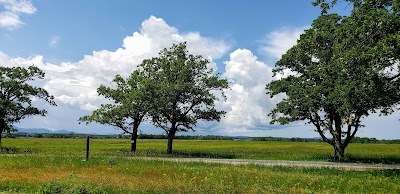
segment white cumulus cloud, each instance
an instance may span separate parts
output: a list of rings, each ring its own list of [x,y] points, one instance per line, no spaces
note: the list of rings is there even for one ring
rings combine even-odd
[[[229,61],[225,61],[226,68],[222,76],[230,81],[231,85],[231,89],[225,92],[227,99],[225,102],[219,102],[218,106],[224,109],[227,113],[220,123],[216,127],[221,129],[224,133],[233,134],[248,134],[249,130],[263,130],[268,128],[270,119],[267,116],[270,111],[275,105],[267,95],[265,88],[266,84],[273,80],[272,73],[272,69],[262,62],[258,60],[256,56],[249,50],[245,49],[238,49],[231,53]]]
[[[18,28],[22,25],[24,24],[20,19],[20,15],[23,14],[32,14],[36,13],[37,9],[33,6],[32,2],[28,0],[0,0],[0,4],[3,8],[3,9],[0,13],[0,27],[7,28],[5,29],[12,30]]]
[[[102,84],[108,86],[117,73],[126,77],[145,59],[157,56],[159,51],[164,48],[168,48],[175,44],[186,41],[189,48],[188,49],[192,54],[201,55],[211,60],[209,66],[215,68],[216,66],[212,59],[217,59],[224,55],[231,46],[223,40],[216,40],[204,37],[197,32],[181,33],[175,28],[167,24],[163,19],[152,16],[143,22],[140,30],[123,39],[121,48],[114,51],[105,50],[95,51],[91,54],[85,55],[79,62],[66,62],[57,64],[47,63],[42,55],[38,55],[28,58],[12,58],[1,52],[0,53],[0,63],[5,66],[20,66],[27,67],[33,64],[37,66],[46,73],[46,78],[36,83],[43,87],[52,95],[54,95],[58,106],[49,108],[48,117],[44,118],[50,122],[43,122],[46,126],[39,127],[57,128],[59,123],[63,123],[67,125],[71,123],[77,124],[76,120],[81,116],[88,114],[102,103],[107,102],[103,98],[98,96],[96,90]],[[50,116],[55,112],[67,115],[68,117]],[[74,120],[66,120],[72,118]]]
[[[263,45],[260,49],[261,53],[265,55],[270,56],[276,59],[280,59],[282,55],[283,54],[294,45],[295,45],[300,36],[304,31],[307,27],[303,27],[299,28],[284,28],[268,33],[263,41]]]

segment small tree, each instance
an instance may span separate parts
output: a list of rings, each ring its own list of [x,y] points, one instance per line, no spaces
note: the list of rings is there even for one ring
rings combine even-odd
[[[223,95],[223,89],[228,88],[228,82],[224,79],[220,79],[218,75],[212,75],[212,69],[207,69],[207,64],[210,62],[201,56],[190,55],[186,49],[186,43],[182,43],[177,45],[173,45],[170,49],[165,49],[160,52],[159,56],[148,60],[144,60],[140,67],[144,72],[152,81],[152,91],[153,106],[149,113],[153,124],[157,127],[164,129],[168,137],[167,153],[172,154],[172,145],[176,132],[192,130],[199,119],[210,121],[215,120],[219,121],[221,117],[225,112],[216,110],[214,103],[217,98],[212,91],[221,91]]]
[[[117,127],[126,133],[131,134],[131,152],[135,152],[137,143],[138,131],[139,126],[143,120],[147,112],[147,106],[149,99],[146,92],[146,86],[144,77],[141,76],[139,71],[135,70],[129,78],[125,79],[118,75],[112,80],[117,86],[115,89],[101,85],[97,90],[98,94],[112,101],[112,104],[102,104],[100,108],[94,111],[92,115],[81,117],[78,121],[87,123],[93,122],[97,122],[101,124],[106,124]]]
[[[0,148],[1,146],[1,135],[4,131],[9,132],[13,130],[12,124],[17,122],[29,116],[38,115],[44,116],[48,113],[46,110],[37,108],[32,105],[32,98],[36,98],[45,100],[51,105],[55,106],[54,97],[49,95],[47,91],[41,88],[30,85],[30,82],[36,79],[43,79],[45,75],[37,66],[31,66],[26,69],[21,67],[0,67]]]
[[[311,29],[305,31],[298,41],[277,63],[273,73],[278,73],[288,69],[298,74],[271,82],[266,88],[271,96],[281,93],[285,93],[287,97],[277,104],[276,108],[270,113],[273,123],[277,122],[283,124],[295,121],[306,120],[314,125],[317,131],[325,142],[331,144],[334,148],[335,160],[343,160],[345,149],[351,141],[360,127],[362,118],[367,116],[372,112],[381,111],[384,115],[393,112],[400,101],[400,76],[399,72],[400,50],[400,19],[399,15],[383,7],[378,8],[369,4],[363,4],[354,9],[350,16],[344,18],[335,14],[323,15],[313,22]],[[331,139],[326,133],[330,133]]]

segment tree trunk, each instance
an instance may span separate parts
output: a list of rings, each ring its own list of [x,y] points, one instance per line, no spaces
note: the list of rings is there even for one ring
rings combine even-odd
[[[173,147],[172,149],[173,140],[175,135],[176,130],[175,129],[171,129],[168,134],[168,143],[167,150],[167,154],[172,154]]]
[[[335,141],[334,144],[334,160],[337,161],[343,161],[344,158],[345,148],[342,144]]]
[[[334,124],[335,129],[333,135],[332,133],[333,138],[334,154],[334,160],[337,161],[342,161],[344,158],[344,153],[345,147],[343,143],[342,142],[342,123],[340,115],[337,113],[334,114],[334,118],[335,126]]]
[[[0,120],[0,150],[2,147],[1,142],[2,138],[2,134],[5,128],[5,121],[4,120]]]
[[[136,152],[136,148],[137,146],[136,147],[137,141],[136,143],[137,137],[138,136],[134,134],[134,133],[132,133],[131,138],[131,152]]]
[[[131,152],[136,152],[137,144],[138,131],[139,123],[135,121],[134,124],[132,133],[131,138]]]

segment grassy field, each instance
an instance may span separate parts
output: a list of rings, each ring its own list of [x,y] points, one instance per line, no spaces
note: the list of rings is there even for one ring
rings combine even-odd
[[[174,157],[191,157],[214,158],[243,159],[287,160],[302,161],[329,161],[333,155],[333,148],[326,143],[320,142],[268,142],[246,141],[230,141],[224,140],[220,141],[214,140],[174,140]],[[59,139],[37,138],[21,138],[17,139],[3,139],[3,147],[8,148],[2,153],[22,153],[38,155],[80,156],[85,157],[85,139]],[[350,144],[346,150],[347,162],[381,163],[394,164],[400,164],[400,144]],[[92,139],[90,145],[90,156],[133,156],[130,152],[130,141],[126,139]],[[134,156],[147,156],[172,157],[168,155],[165,155],[167,140],[138,140],[138,151]]]
[[[270,167],[251,165],[235,165],[200,163],[178,163],[162,161],[151,161],[135,159],[135,156],[164,156],[166,142],[159,140],[138,140],[138,153],[134,155],[129,154],[129,140],[91,140],[91,157],[89,161],[84,161],[85,149],[85,139],[3,139],[3,149],[0,158],[0,191],[15,193],[25,192],[30,193],[267,193],[396,193],[400,193],[400,170],[392,170],[356,171],[325,168]],[[226,141],[182,141],[174,141],[175,157],[202,157],[225,158],[266,159],[291,160],[311,160],[328,161],[332,151],[330,146],[322,143]],[[400,153],[400,145],[394,144],[353,144],[346,150],[350,160],[392,163],[399,163]]]

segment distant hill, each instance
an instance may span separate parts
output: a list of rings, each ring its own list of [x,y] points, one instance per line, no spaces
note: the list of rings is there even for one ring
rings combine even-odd
[[[21,133],[36,134],[67,134],[74,133],[76,132],[65,130],[55,130],[55,131],[43,128],[22,128],[16,127],[17,131]]]

